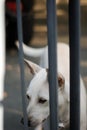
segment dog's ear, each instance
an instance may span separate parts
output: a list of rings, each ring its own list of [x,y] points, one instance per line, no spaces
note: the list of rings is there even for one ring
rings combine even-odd
[[[60,88],[64,87],[65,81],[65,80],[64,76],[60,73],[58,73],[58,83],[59,87],[62,87]]]
[[[38,65],[28,60],[24,59],[24,61],[27,65],[32,75],[33,73],[33,75],[39,72],[42,68]]]
[[[59,87],[63,88],[65,83],[65,79],[63,75],[60,73],[58,73],[58,83]],[[46,69],[47,74],[47,78],[48,80],[49,70],[50,69]]]

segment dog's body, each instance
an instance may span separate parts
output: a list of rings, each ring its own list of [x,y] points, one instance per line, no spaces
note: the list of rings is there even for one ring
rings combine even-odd
[[[40,63],[44,68],[41,67],[29,61],[25,60],[25,61],[27,64],[31,73],[35,76],[34,77],[31,81],[28,87],[27,91],[27,95],[29,99],[29,104],[27,108],[28,117],[30,122],[31,126],[35,126],[37,130],[38,129],[41,129],[42,126],[41,125],[44,120],[49,116],[49,90],[48,77],[47,79],[48,74],[46,73],[48,73],[45,68],[48,68],[48,48],[47,46],[44,50],[42,56],[41,54],[41,59]],[[57,45],[58,53],[58,79],[59,87],[58,91],[59,99],[58,109],[59,113],[59,119],[63,124],[65,128],[68,123],[69,125],[69,114],[70,96],[70,86],[69,79],[70,81],[69,66],[69,49],[68,45],[64,44],[59,44]],[[80,122],[80,130],[86,130],[86,93],[84,85],[82,79],[80,81],[81,90],[80,97],[81,100],[80,105],[81,109],[80,113],[81,117]]]

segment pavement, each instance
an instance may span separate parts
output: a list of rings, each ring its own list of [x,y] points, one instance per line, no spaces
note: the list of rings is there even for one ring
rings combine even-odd
[[[4,97],[5,95],[4,102],[4,130],[24,130],[24,128],[22,124],[20,122],[22,115],[22,104],[21,91],[20,76],[20,72],[19,63],[18,54],[17,50],[13,49],[9,50],[11,51],[6,51],[6,67],[4,85]],[[87,33],[86,24],[87,16],[86,18],[87,7],[85,8],[82,7],[82,25],[81,44],[81,65],[80,63],[81,69],[81,74],[85,84],[85,85],[87,89]],[[41,20],[43,21],[41,17],[41,9],[37,16],[35,20],[34,33],[33,37],[30,43],[30,45],[35,46],[43,46],[47,44],[47,38],[46,34],[47,34],[45,25],[46,24],[41,25]],[[58,40],[62,42],[67,42],[69,41],[68,34],[68,25],[67,16],[68,18],[67,10],[65,7],[63,11],[63,9],[62,4],[59,9],[60,10],[60,14],[58,14],[59,18],[59,25],[58,36],[59,34]],[[29,73],[27,68],[28,67],[24,66],[25,76],[25,86],[27,86],[32,77]],[[27,57],[31,60],[37,63],[39,62],[39,58],[34,59],[36,58]],[[44,18],[44,23],[45,23],[45,12],[42,11],[43,13],[42,17]],[[66,17],[63,16],[66,14]]]

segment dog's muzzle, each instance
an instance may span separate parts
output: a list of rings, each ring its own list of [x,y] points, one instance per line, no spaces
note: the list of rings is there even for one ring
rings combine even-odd
[[[31,127],[31,123],[28,119],[28,127]],[[21,122],[24,126],[24,118],[23,119],[22,117]]]
[[[59,123],[59,127],[58,125],[59,129],[60,130],[65,130],[66,127],[66,129],[69,130],[67,128],[70,128],[65,126],[64,128],[64,126],[63,123]],[[31,121],[28,120],[28,127],[32,127],[32,125]],[[21,122],[24,126],[24,118],[23,119],[22,117]],[[45,121],[47,120],[43,120],[43,124],[44,122]]]
[[[39,124],[36,122],[31,122],[33,121],[28,119],[28,123],[27,121],[28,127],[35,127]],[[23,119],[22,117],[21,122],[24,126],[24,118]]]

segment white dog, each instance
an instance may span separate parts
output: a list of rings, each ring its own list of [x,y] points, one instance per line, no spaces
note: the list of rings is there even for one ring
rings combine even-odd
[[[27,97],[29,101],[29,104],[27,108],[27,112],[30,125],[35,127],[35,129],[42,129],[42,124],[45,119],[49,116],[49,89],[48,76],[48,72],[46,68],[49,68],[48,67],[48,47],[45,47],[45,49],[41,51],[43,52],[41,56],[41,62],[40,62],[45,68],[43,68],[30,61],[26,60],[25,61],[28,66],[30,71],[33,75],[34,76],[29,85],[27,91]],[[66,129],[67,124],[68,126],[69,124],[69,119],[70,119],[69,115],[70,97],[70,88],[69,77],[70,79],[69,70],[69,49],[68,45],[62,43],[58,43],[57,45],[58,53],[58,82],[59,86],[58,90],[59,100],[58,108],[59,114],[59,122],[60,120],[63,124]],[[81,92],[80,95],[80,105],[81,109],[80,114],[81,118],[80,119],[80,130],[86,130],[86,92],[82,79],[80,81]],[[30,49],[29,47],[24,47],[24,51],[27,52],[25,48]],[[25,46],[24,44],[23,46]]]

